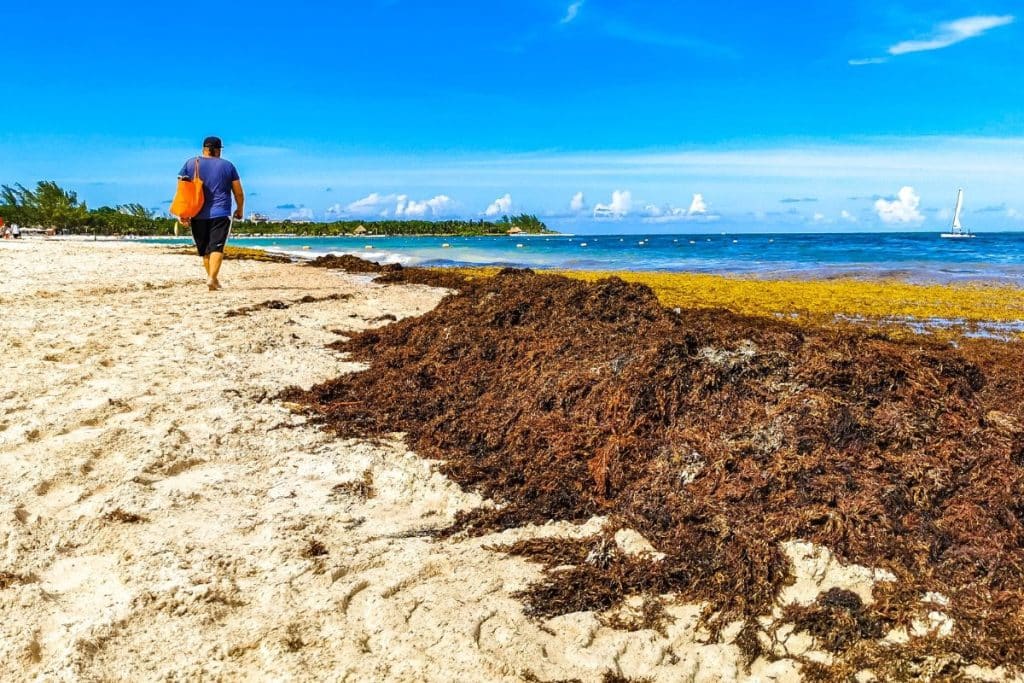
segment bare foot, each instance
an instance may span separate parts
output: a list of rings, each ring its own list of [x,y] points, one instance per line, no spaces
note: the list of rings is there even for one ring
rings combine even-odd
[[[211,291],[215,291],[221,288],[219,283],[215,280],[207,280],[208,290]]]

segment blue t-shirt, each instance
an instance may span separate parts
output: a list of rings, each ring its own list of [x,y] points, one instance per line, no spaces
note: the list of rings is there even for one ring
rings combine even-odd
[[[235,166],[230,162],[224,159],[216,157],[199,157],[199,176],[203,183],[204,202],[201,211],[194,217],[203,219],[227,217],[231,215],[232,199],[232,182],[240,179]],[[186,161],[179,173],[179,177],[191,180],[195,169],[195,156]]]

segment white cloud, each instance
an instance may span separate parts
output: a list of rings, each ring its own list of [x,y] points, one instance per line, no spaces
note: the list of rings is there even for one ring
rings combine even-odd
[[[679,207],[675,207],[668,205],[661,207],[651,204],[645,206],[644,213],[646,214],[645,223],[666,223],[692,219],[687,214],[687,210]]]
[[[398,195],[390,194],[385,196],[375,192],[363,198],[349,204],[346,209],[349,213],[358,214],[378,213],[385,205],[390,205],[398,200]]]
[[[815,212],[812,217],[812,221],[815,223],[821,223],[826,222],[826,215],[820,212]]]
[[[455,203],[451,198],[445,195],[438,195],[427,202],[428,207],[437,215],[447,212],[454,207]]]
[[[701,193],[695,193],[693,196],[690,207],[687,211],[687,216],[706,215],[708,212],[708,207]]]
[[[643,211],[646,217],[643,222],[650,223],[667,223],[679,221],[693,221],[708,222],[720,220],[721,216],[711,213],[702,193],[695,193],[688,208],[676,207],[670,204],[660,207],[654,204],[647,204]]]
[[[593,213],[594,217],[611,217],[620,218],[628,215],[632,207],[632,196],[630,191],[621,191],[617,190],[612,193],[612,198],[609,204],[598,203],[594,208]]]
[[[560,24],[568,24],[575,20],[584,4],[585,0],[577,0],[569,5],[565,16],[561,20]]]
[[[335,217],[343,215],[346,213],[345,207],[339,203],[335,203],[325,209],[325,214],[329,216]]]
[[[570,210],[577,213],[584,211],[586,207],[585,202],[584,193],[581,191],[574,194],[570,202]]]
[[[1024,219],[1024,213],[1017,209],[1013,208],[1009,208],[1006,212],[1006,217],[1017,220]]]
[[[903,41],[892,46],[888,49],[888,53],[894,56],[911,53],[941,49],[948,47],[966,40],[980,36],[992,29],[1008,25],[1015,21],[1015,17],[1011,15],[996,16],[992,15],[981,15],[963,18],[940,24],[929,38],[921,40],[913,40]]]
[[[433,217],[442,215],[453,208],[454,202],[447,195],[438,195],[429,200],[419,201],[408,199],[406,195],[400,195],[394,213],[396,217],[417,218],[425,218],[428,213]]]
[[[288,220],[313,220],[314,216],[313,210],[309,208],[301,208],[296,211],[292,213],[288,216]]]
[[[510,194],[506,193],[505,195],[497,199],[487,207],[483,214],[490,217],[509,214],[512,206],[512,199]]]
[[[881,198],[876,201],[874,205],[876,213],[885,224],[895,224],[918,223],[922,222],[924,218],[919,209],[920,205],[920,197],[912,186],[904,186],[899,191],[896,198],[892,200]]]
[[[1014,15],[977,15],[939,24],[928,38],[902,41],[889,47],[887,53],[893,56],[942,49],[982,35],[992,29],[1011,24],[1015,21]],[[860,66],[882,64],[888,61],[888,57],[872,57],[847,60],[850,66]]]
[[[858,219],[852,214],[846,210],[842,210],[840,216],[843,221],[851,223],[857,223]]]
[[[847,63],[852,66],[860,66],[882,64],[888,62],[888,58],[882,57],[874,57],[870,58],[851,59]]]
[[[360,215],[387,217],[392,216],[410,218],[434,217],[444,215],[454,207],[453,199],[445,195],[438,195],[428,200],[418,201],[410,198],[405,194],[392,194],[382,195],[375,192],[363,198],[351,203],[345,208],[348,213]],[[341,207],[336,204],[332,209]]]

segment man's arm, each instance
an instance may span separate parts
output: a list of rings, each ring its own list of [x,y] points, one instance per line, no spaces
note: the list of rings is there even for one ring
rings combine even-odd
[[[234,214],[234,218],[237,220],[242,220],[244,215],[244,192],[240,180],[232,180],[232,192],[234,196],[236,207]]]

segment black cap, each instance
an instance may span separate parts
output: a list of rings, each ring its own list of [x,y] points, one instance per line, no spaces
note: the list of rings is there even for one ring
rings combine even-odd
[[[216,149],[221,149],[223,145],[221,139],[215,136],[209,136],[204,139],[203,144],[203,148]]]

